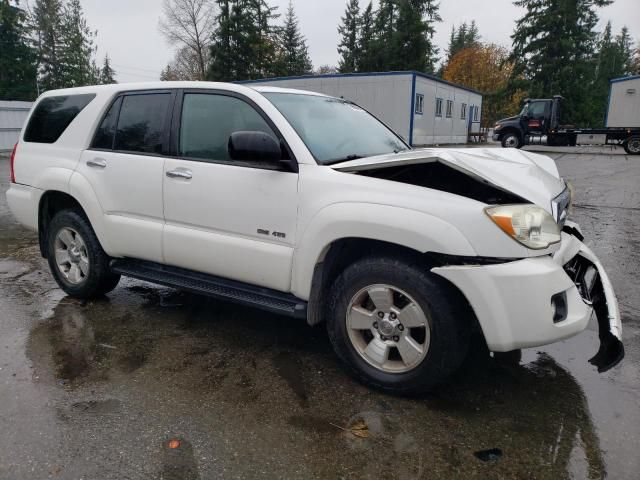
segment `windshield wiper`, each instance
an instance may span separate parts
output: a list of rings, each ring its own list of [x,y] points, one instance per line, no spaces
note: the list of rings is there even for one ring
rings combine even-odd
[[[365,157],[355,154],[351,154],[344,157],[336,159],[333,159],[324,163],[327,165],[348,161],[360,159]]]

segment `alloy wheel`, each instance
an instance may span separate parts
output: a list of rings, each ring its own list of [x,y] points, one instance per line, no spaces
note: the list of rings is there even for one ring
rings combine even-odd
[[[429,348],[431,332],[428,317],[418,303],[409,295],[401,289],[385,284],[375,284],[363,288],[352,297],[346,312],[346,325],[350,341],[355,350],[367,363],[386,373],[403,373],[414,369],[424,360]]]

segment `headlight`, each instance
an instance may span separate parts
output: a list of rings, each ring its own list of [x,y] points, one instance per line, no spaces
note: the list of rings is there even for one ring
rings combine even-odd
[[[499,130],[502,126],[501,124],[497,123],[496,125],[495,123],[494,130]]]
[[[501,228],[504,232],[523,245],[531,249],[544,249],[561,240],[561,233],[560,228],[551,214],[542,208],[534,205],[526,204],[519,204],[517,205],[504,205],[485,208],[485,211],[497,226]]]

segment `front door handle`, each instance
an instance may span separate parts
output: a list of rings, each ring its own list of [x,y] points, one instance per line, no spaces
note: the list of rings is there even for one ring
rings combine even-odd
[[[177,168],[177,169],[169,171],[166,172],[166,176],[170,178],[177,178],[189,180],[193,177],[192,173],[190,170],[181,168]]]
[[[94,159],[91,159],[86,162],[87,166],[97,168],[104,168],[107,166],[107,162],[104,159],[98,158]]]

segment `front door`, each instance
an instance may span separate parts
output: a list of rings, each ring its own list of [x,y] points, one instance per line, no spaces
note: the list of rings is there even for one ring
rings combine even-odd
[[[529,103],[527,115],[527,125],[529,133],[542,134],[546,133],[548,127],[546,123],[548,102],[544,101],[533,101]]]
[[[163,237],[164,262],[168,264],[283,291],[290,290],[291,268],[296,232],[298,175],[286,170],[281,164],[258,159],[240,162],[231,160],[228,151],[229,136],[235,131],[263,131],[279,139],[279,136],[253,105],[237,96],[231,94],[188,91],[178,101],[179,120],[175,127],[177,157],[166,159],[164,170],[164,207],[165,225]]]

